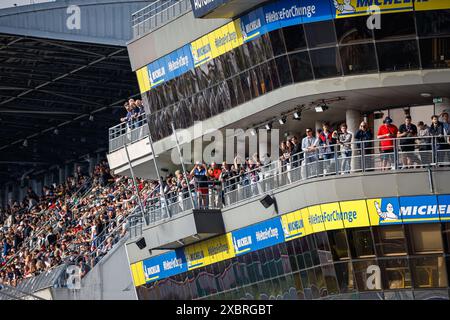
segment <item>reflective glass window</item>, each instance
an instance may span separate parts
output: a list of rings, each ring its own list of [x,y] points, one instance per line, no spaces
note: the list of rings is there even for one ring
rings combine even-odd
[[[248,71],[246,72],[244,72],[239,75],[240,79],[241,87],[243,92],[244,102],[251,100],[252,96],[251,95],[251,84],[250,75]]]
[[[426,69],[441,68],[450,68],[450,37],[444,38],[421,39],[419,42],[420,44],[420,52],[422,64],[422,68]]]
[[[336,44],[336,37],[334,25],[334,20],[329,20],[325,21],[317,22],[305,24],[304,27],[309,48],[313,48],[325,46],[332,46]]]
[[[410,261],[414,279],[414,288],[429,288],[448,287],[447,279],[447,275],[446,266],[445,260],[443,256],[426,256],[422,257],[412,257]]]
[[[406,239],[403,227],[403,225],[390,225],[392,226],[374,227],[373,230],[374,235],[376,248],[378,256],[402,255],[406,255],[407,253]]]
[[[390,71],[413,70],[419,68],[419,58],[417,42],[416,40],[410,40],[406,41],[390,42],[381,43],[377,43],[377,51],[379,63],[379,68],[381,72],[385,71],[392,72]]]
[[[341,64],[338,51],[336,47],[322,49],[314,50],[310,51],[310,53],[315,79],[319,79],[323,78],[339,76],[342,74],[341,69]]]
[[[355,291],[355,285],[356,287],[352,264],[351,262],[340,262],[334,264],[338,285],[340,293],[346,293]]]
[[[414,12],[410,12],[406,13],[401,13],[381,14],[381,29],[374,29],[375,40],[397,39],[405,37],[415,37],[416,33],[414,17]]]
[[[272,87],[273,90],[278,89],[280,86],[280,80],[277,69],[276,63],[274,59],[272,59],[267,63],[268,71],[269,72],[271,81]]]
[[[380,290],[382,289],[381,278],[381,271],[377,261],[373,259],[366,259],[362,260],[353,260],[353,269],[358,291],[365,291]]]
[[[361,16],[359,17],[355,17],[335,20],[335,25],[337,37],[337,41],[339,45],[355,43],[360,42],[367,42],[373,40],[373,35],[372,31],[367,26],[367,16]]]
[[[302,300],[306,299],[305,298],[305,296],[303,287],[300,276],[300,273],[296,272],[298,273],[294,273],[293,276],[295,286],[297,294],[297,299]]]
[[[377,62],[376,58],[375,47],[373,43],[369,43],[367,44],[352,45],[344,46],[340,47],[340,55],[342,60],[342,64],[343,70],[345,75],[362,74],[360,73],[377,72],[378,70]]]
[[[290,69],[289,62],[286,56],[282,56],[275,59],[278,73],[278,76],[280,80],[280,85],[283,86],[287,85],[292,83],[292,78]]]
[[[439,253],[443,252],[443,246],[441,229],[441,225],[436,223],[428,224],[415,224],[409,225],[409,235],[411,239],[413,254],[435,253]]]
[[[408,259],[406,258],[396,258],[391,257],[379,259],[379,263],[381,268],[383,285],[385,289],[390,289],[388,290],[397,289],[404,289],[412,287],[411,276]]]
[[[303,28],[303,25],[295,25],[293,26],[289,26],[282,29],[286,46],[287,52],[298,51],[296,50],[306,49],[306,39]]]
[[[293,76],[294,82],[299,82],[311,80],[313,79],[313,75],[309,55],[309,53],[305,51],[305,52],[294,53],[289,55],[289,60]]]
[[[370,228],[356,228],[347,230],[348,242],[352,256],[356,258],[361,258],[375,256],[374,245]]]
[[[416,12],[416,20],[418,32],[419,36],[448,35],[450,35],[450,10],[439,10],[437,11],[428,11]]]
[[[286,49],[283,36],[280,29],[279,29],[269,32],[269,34],[270,40],[274,56],[277,56],[286,53]]]
[[[334,261],[345,260],[349,259],[350,255],[348,247],[346,233],[344,229],[329,231],[328,236],[330,244],[330,247]]]

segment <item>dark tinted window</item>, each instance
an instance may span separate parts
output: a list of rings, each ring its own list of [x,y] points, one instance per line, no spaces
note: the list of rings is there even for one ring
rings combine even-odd
[[[420,40],[420,51],[422,63],[422,68],[450,68],[450,36],[445,38],[423,39]]]
[[[450,10],[441,10],[437,11],[430,11],[416,12],[416,16],[417,26],[419,36],[440,35],[446,34],[450,34]]]
[[[304,32],[303,27],[303,25],[294,25],[296,26],[291,26],[284,28],[283,27],[283,32],[287,51],[290,52],[306,48],[306,41]]]
[[[374,72],[378,71],[375,51],[375,47],[373,43],[369,43],[367,44],[351,45],[340,47],[340,52],[344,74],[348,75],[369,72]]]
[[[301,52],[289,55],[289,59],[293,76],[294,82],[300,82],[314,79],[313,78],[312,69],[308,52]]]
[[[395,71],[404,70],[419,69],[419,61],[417,44],[417,40],[410,40],[408,41],[390,42],[377,44],[377,49],[379,64],[380,71]]]
[[[288,60],[286,56],[281,56],[283,57],[276,58],[276,63],[279,77],[281,86],[287,85],[292,83],[292,78],[291,74]]]
[[[281,33],[281,30],[274,30],[269,33],[272,49],[274,56],[280,55],[281,54],[286,53],[286,50],[283,37]]]
[[[314,50],[310,52],[315,78],[317,79],[336,76],[341,76],[341,65],[338,52],[336,47],[332,48],[328,48],[324,49]]]
[[[365,41],[369,41],[373,39],[373,35],[371,30],[367,28],[367,16],[362,16],[360,17],[349,18],[341,19],[335,19],[335,25],[336,31],[338,44],[344,44]]]
[[[333,20],[325,21],[315,23],[305,24],[304,26],[309,48],[313,48],[321,46],[330,46],[336,44],[336,39]]]
[[[415,28],[414,14],[412,13],[403,13],[387,14],[381,15],[381,28],[374,30],[375,35],[375,39],[379,40],[384,39],[394,39],[404,37],[415,37],[416,33]]]

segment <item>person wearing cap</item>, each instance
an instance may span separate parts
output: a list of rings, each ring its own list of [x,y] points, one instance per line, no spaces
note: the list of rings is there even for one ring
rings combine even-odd
[[[394,146],[394,142],[393,138],[397,137],[398,132],[398,128],[392,124],[393,120],[389,117],[386,117],[383,122],[383,124],[379,128],[377,138],[381,140],[380,142],[381,156],[382,166],[382,170],[388,170],[392,166],[393,162]]]
[[[200,162],[201,161],[197,161],[194,167],[191,171],[190,173],[195,179],[197,186],[197,191],[199,199],[199,203],[200,207],[208,208],[208,188],[207,181],[208,173],[207,168],[205,164]]]

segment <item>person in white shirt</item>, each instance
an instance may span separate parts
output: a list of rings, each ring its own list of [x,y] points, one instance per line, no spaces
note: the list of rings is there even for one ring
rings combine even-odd
[[[318,159],[317,157],[318,145],[318,141],[316,137],[314,137],[313,132],[311,128],[306,128],[306,137],[302,141],[302,150],[305,154],[304,159],[304,164],[306,167],[306,174],[308,178],[317,174],[317,163]]]
[[[352,133],[351,133],[347,131],[348,127],[344,122],[340,127],[340,132],[338,136],[338,142],[340,146],[341,156],[342,159],[341,174],[350,173],[351,169],[352,146],[351,144],[352,138]]]

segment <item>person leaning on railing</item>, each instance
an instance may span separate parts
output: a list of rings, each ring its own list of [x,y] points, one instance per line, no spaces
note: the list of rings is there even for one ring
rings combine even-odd
[[[317,168],[312,167],[314,162],[315,164],[318,160],[317,156],[318,146],[318,138],[314,137],[313,132],[311,128],[306,128],[306,137],[303,138],[302,143],[302,149],[305,154],[304,163],[306,167],[306,179],[312,175],[317,175]]]
[[[369,130],[368,125],[364,120],[360,125],[358,130],[355,135],[354,140],[356,143],[356,148],[359,152],[360,155],[364,155],[362,161],[361,166],[364,166],[367,171],[373,169],[373,158],[372,153],[373,155],[373,135],[370,129]]]
[[[340,149],[342,161],[341,174],[351,173],[351,167],[352,147],[351,142],[353,137],[352,133],[348,132],[348,128],[346,123],[344,123],[340,125],[340,133],[339,131],[337,140],[339,145],[340,145]]]

